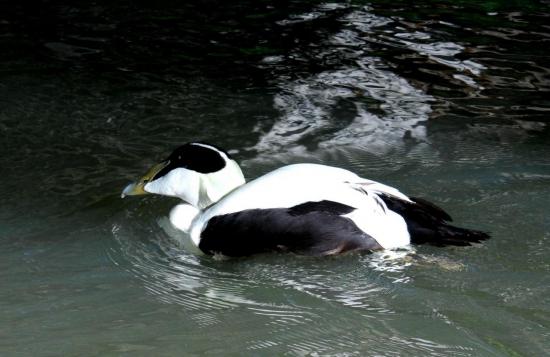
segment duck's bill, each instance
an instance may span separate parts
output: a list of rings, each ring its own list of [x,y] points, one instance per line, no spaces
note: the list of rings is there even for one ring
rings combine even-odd
[[[158,173],[170,163],[168,161],[164,161],[154,166],[139,180],[137,182],[131,183],[125,187],[121,194],[121,198],[128,196],[134,196],[148,194],[145,190],[145,185],[152,180],[153,180]]]
[[[130,196],[143,195],[148,193],[144,190],[144,185],[139,183],[140,182],[133,182],[135,183],[131,183],[125,187],[121,194],[121,198],[123,198],[127,196]]]

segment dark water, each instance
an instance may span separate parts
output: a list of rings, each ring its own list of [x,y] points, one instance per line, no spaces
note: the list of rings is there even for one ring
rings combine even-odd
[[[0,8],[0,170],[0,355],[144,355],[221,354],[228,355],[373,355],[542,356],[550,351],[550,225],[548,203],[550,196],[550,4],[546,1],[387,1],[327,3],[312,1],[163,1],[98,1],[79,5],[58,1],[3,3]],[[267,255],[229,261],[198,256],[186,251],[164,217],[176,201],[158,197],[120,200],[121,188],[179,144],[201,138],[231,150],[250,179],[285,163],[309,161],[337,165],[398,187],[409,194],[427,197],[445,207],[459,224],[493,232],[493,239],[480,246],[464,248],[417,247],[410,250],[319,259],[282,255]]]

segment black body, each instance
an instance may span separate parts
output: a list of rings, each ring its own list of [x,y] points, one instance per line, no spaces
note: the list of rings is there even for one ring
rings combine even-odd
[[[202,233],[199,248],[208,255],[218,253],[228,256],[244,256],[262,252],[277,251],[287,251],[307,255],[330,255],[359,250],[378,250],[382,248],[374,239],[362,231],[348,218],[340,216],[354,211],[353,207],[330,201],[309,202],[289,208],[265,209],[253,209],[214,217],[209,220],[206,227]]]

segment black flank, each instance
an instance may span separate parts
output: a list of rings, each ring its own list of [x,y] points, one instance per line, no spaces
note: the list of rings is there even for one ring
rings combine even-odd
[[[485,232],[461,228],[448,224],[452,219],[443,209],[423,199],[415,198],[411,198],[412,202],[408,202],[392,196],[384,195],[380,196],[389,209],[399,214],[405,219],[411,238],[411,242],[417,244],[428,244],[436,246],[445,246],[449,245],[462,246],[467,246],[489,238],[489,234]]]
[[[319,202],[309,202],[289,208],[267,209],[252,209],[211,218],[201,235],[199,247],[202,251],[208,254],[220,253],[227,256],[245,256],[263,252],[276,251],[288,251],[300,254],[317,256],[337,254],[349,251],[361,250],[366,251],[377,250],[382,248],[373,238],[363,232],[349,219],[340,215],[352,212],[355,208],[328,200]]]

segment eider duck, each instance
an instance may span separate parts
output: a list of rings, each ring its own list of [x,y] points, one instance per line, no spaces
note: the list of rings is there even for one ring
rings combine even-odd
[[[451,217],[439,207],[423,199],[409,197],[394,188],[359,176],[345,169],[316,164],[295,164],[282,167],[247,183],[239,166],[227,152],[213,145],[200,142],[192,142],[179,147],[165,160],[151,168],[140,180],[125,187],[122,197],[149,193],[177,197],[185,202],[172,208],[169,217],[172,225],[189,235],[193,244],[206,254],[220,254],[234,257],[272,251],[287,251],[305,255],[333,255],[351,251],[373,251],[425,243],[437,246],[455,245],[464,246],[487,239],[488,233],[456,227],[450,224]]]

